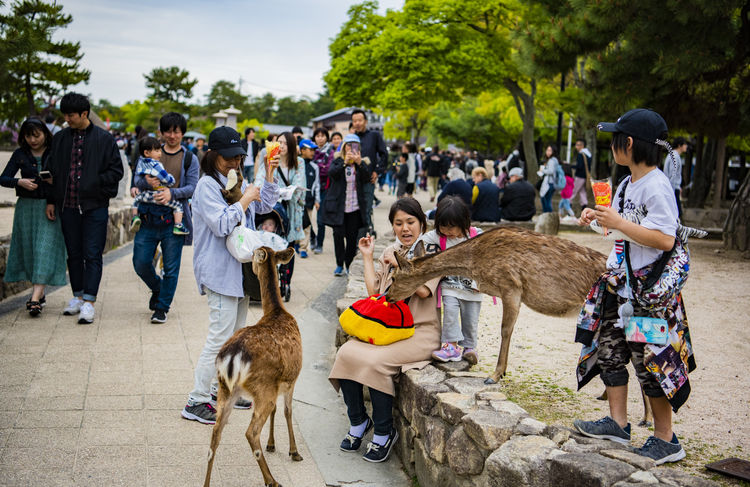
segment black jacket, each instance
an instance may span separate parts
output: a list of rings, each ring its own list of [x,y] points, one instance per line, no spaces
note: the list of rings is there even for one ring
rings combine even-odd
[[[50,190],[51,186],[40,179],[39,175],[39,171],[45,164],[46,160],[49,155],[49,148],[43,153],[39,168],[34,156],[29,151],[22,148],[18,148],[13,153],[5,168],[0,176],[0,185],[6,187],[15,188],[16,196],[21,197],[37,199],[45,199]],[[31,179],[38,185],[37,189],[30,191],[18,185],[18,179]],[[15,177],[20,169],[20,178]]]
[[[361,158],[368,157],[371,163],[370,168],[370,172],[375,171],[379,174],[383,173],[386,168],[388,160],[388,152],[381,132],[367,129],[363,132],[357,134],[360,139],[361,149]]]
[[[505,186],[504,193],[500,202],[502,217],[503,219],[513,221],[530,221],[536,212],[535,201],[536,192],[533,186],[525,180],[519,180]]]
[[[346,187],[345,168],[344,161],[340,156],[331,163],[328,174],[330,185],[326,193],[326,196],[321,209],[323,211],[322,220],[325,225],[332,226],[338,226],[343,225],[345,209]],[[363,223],[367,221],[367,208],[365,202],[363,187],[370,179],[371,172],[369,167],[365,164],[354,165],[357,169],[356,176],[357,197]]]
[[[259,145],[256,140],[252,140],[252,143],[249,147],[248,144],[247,139],[242,139],[241,144],[242,148],[247,152],[247,157],[252,161],[250,165],[254,165],[255,157],[257,156],[259,149]]]
[[[119,181],[123,176],[123,165],[119,150],[112,135],[91,123],[85,131],[83,147],[83,169],[79,191],[80,210],[88,210],[108,206],[109,200],[117,195]],[[53,179],[52,189],[47,196],[47,202],[63,208],[67,192],[73,142],[72,130],[68,127],[60,131],[53,137],[46,168],[51,172]]]
[[[426,157],[425,165],[428,177],[438,177],[442,175],[442,170],[443,162],[440,154],[434,153]]]
[[[485,179],[476,185],[478,189],[478,195],[473,205],[472,216],[472,221],[496,222],[500,220],[499,199],[499,195],[500,191],[498,187],[489,180]]]
[[[470,210],[472,207],[472,186],[465,179],[457,179],[449,182],[445,185],[437,199],[438,203],[445,197],[450,196],[459,196]]]

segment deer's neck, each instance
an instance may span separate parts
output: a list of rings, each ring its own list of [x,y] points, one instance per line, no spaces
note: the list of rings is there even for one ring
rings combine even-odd
[[[468,252],[452,252],[448,254],[442,252],[420,262],[414,267],[410,274],[410,277],[416,277],[422,282],[438,277],[449,275],[459,275],[468,277],[472,276],[474,268],[471,264],[471,259]]]
[[[280,293],[278,274],[276,266],[267,261],[263,266],[258,276],[260,285],[262,309],[265,316],[273,313],[278,313],[279,310],[284,310]]]

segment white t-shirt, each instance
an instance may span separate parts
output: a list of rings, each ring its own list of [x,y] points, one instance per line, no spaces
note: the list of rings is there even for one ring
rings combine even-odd
[[[678,225],[678,212],[673,191],[669,181],[662,171],[655,168],[636,182],[629,182],[625,192],[625,200],[623,211],[626,215],[631,213],[640,207],[645,215],[639,224],[645,228],[658,230],[666,235],[675,236]],[[660,250],[630,242],[629,247],[630,262],[633,270],[640,269],[654,262],[660,258],[663,252]],[[609,255],[607,262],[607,268],[612,270],[625,269],[624,252],[621,241],[617,241]],[[613,196],[612,207],[619,211],[621,189],[625,181],[630,181],[629,176],[619,186]]]
[[[459,276],[446,276],[440,283],[442,295],[452,296],[462,300],[473,301],[482,301],[482,295],[478,290],[478,286],[476,282],[468,278]],[[434,229],[422,235],[418,240],[424,242],[425,250],[428,254],[442,251],[440,250],[440,236]],[[452,239],[446,239],[446,249],[464,241],[468,238],[462,238]],[[483,230],[476,228],[476,235],[481,234]]]

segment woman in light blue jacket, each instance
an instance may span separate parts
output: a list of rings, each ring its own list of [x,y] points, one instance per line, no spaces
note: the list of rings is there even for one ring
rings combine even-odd
[[[236,330],[246,325],[248,298],[244,296],[242,281],[242,264],[233,257],[226,248],[226,238],[236,226],[242,222],[244,213],[246,227],[253,228],[255,213],[269,213],[279,196],[279,189],[273,177],[274,171],[278,164],[278,157],[271,160],[267,167],[265,179],[257,186],[243,181],[243,195],[239,201],[231,205],[225,201],[221,191],[226,184],[229,170],[242,168],[244,159],[247,155],[241,144],[240,134],[230,127],[223,126],[210,132],[208,145],[209,149],[201,162],[201,177],[196,186],[192,199],[194,239],[194,251],[193,266],[199,292],[206,295],[209,307],[209,329],[206,341],[196,366],[194,388],[188,396],[188,402],[182,412],[182,417],[206,424],[215,424],[216,414],[211,395],[216,391],[216,376],[215,360],[220,348]]]

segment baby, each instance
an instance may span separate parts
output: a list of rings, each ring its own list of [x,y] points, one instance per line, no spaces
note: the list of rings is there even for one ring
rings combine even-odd
[[[135,233],[140,229],[141,221],[139,214],[139,205],[143,203],[158,204],[154,197],[159,191],[175,184],[175,178],[166,171],[164,167],[159,161],[162,152],[161,145],[158,140],[152,137],[145,137],[139,141],[139,149],[140,157],[136,166],[136,173],[141,176],[152,176],[158,178],[161,184],[151,190],[145,190],[136,195],[133,206],[130,230]],[[163,205],[172,208],[174,217],[173,234],[178,235],[186,235],[190,233],[186,226],[182,223],[184,211],[181,202],[172,199]]]

